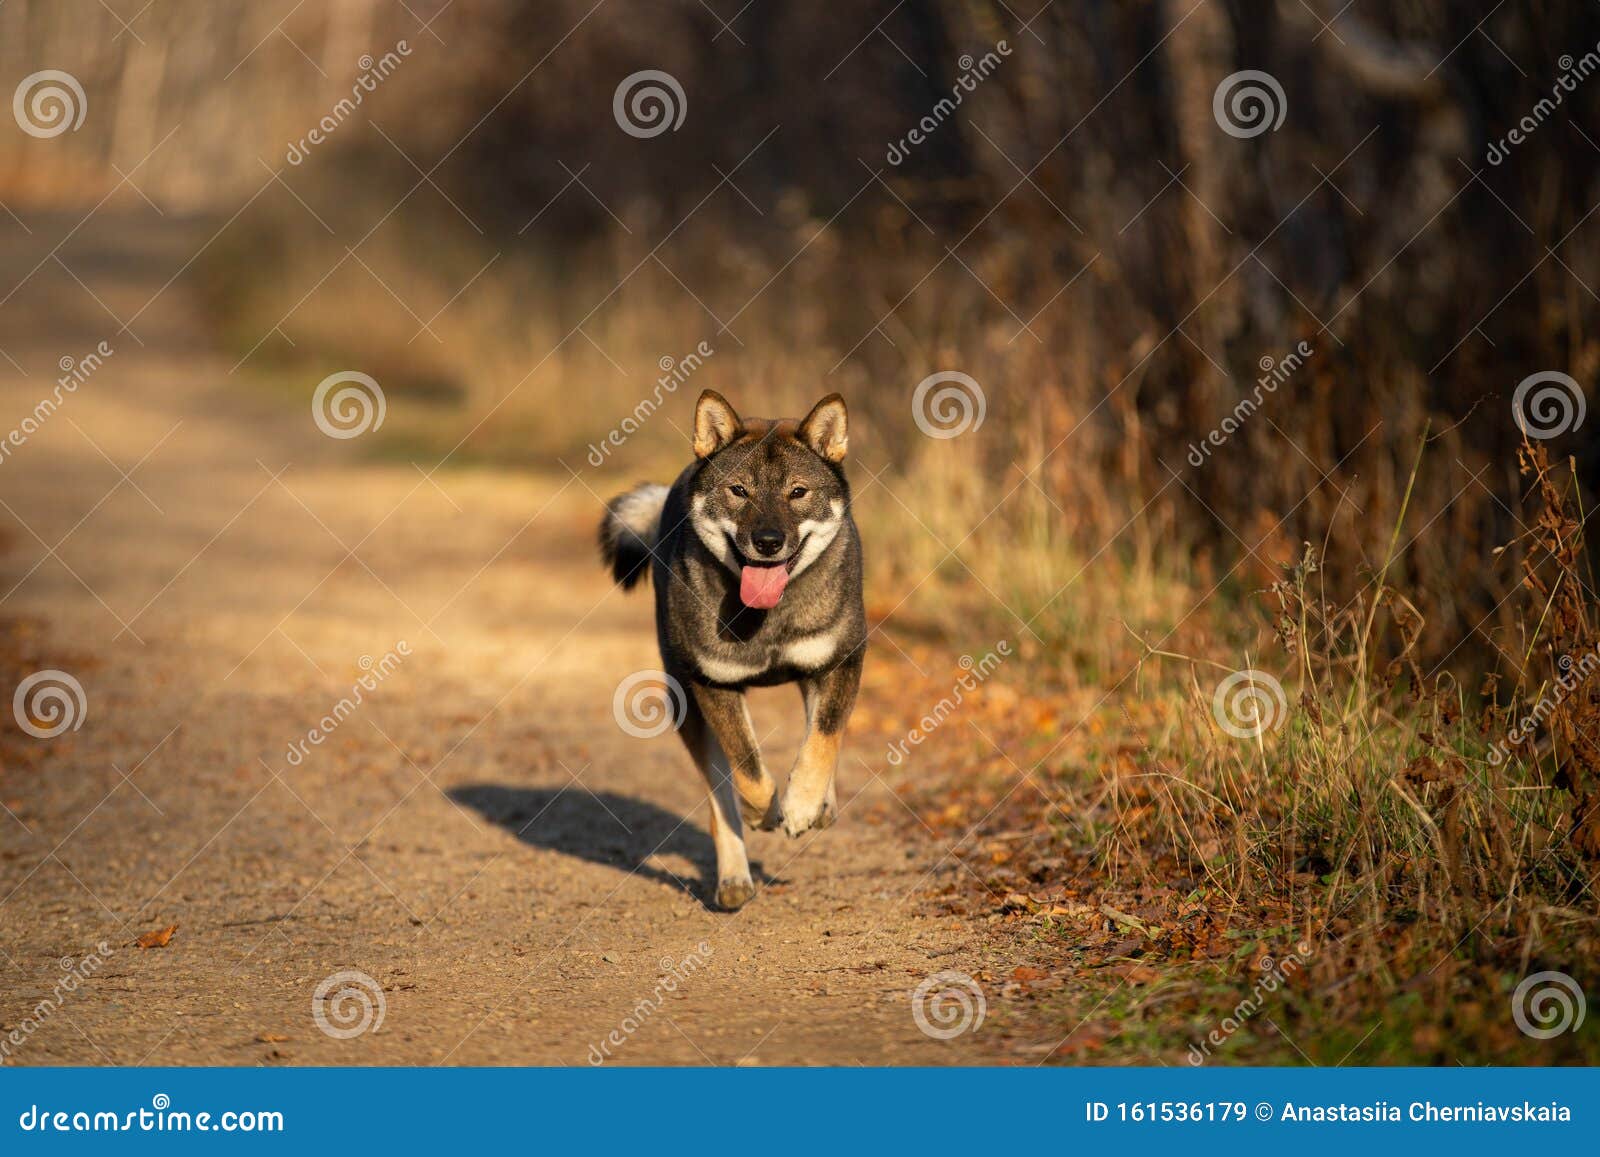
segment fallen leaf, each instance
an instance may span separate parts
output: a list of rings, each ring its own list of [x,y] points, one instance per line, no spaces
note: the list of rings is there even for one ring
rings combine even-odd
[[[1118,924],[1138,932],[1147,937],[1150,936],[1150,928],[1139,918],[1102,903],[1101,912]]]
[[[1042,979],[1047,975],[1043,970],[1026,965],[1016,967],[1011,974],[1013,980],[1021,982],[1034,981]]]
[[[136,942],[136,946],[142,949],[166,947],[179,927],[176,923],[162,929],[150,931],[140,936]]]
[[[1114,1033],[1112,1026],[1097,1022],[1079,1027],[1051,1051],[1054,1056],[1066,1056],[1099,1050]]]

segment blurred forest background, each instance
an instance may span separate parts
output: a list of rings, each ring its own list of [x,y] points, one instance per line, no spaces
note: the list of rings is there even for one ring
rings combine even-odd
[[[1554,119],[1495,167],[1484,156],[1600,39],[1600,16],[1590,4],[1353,6],[1261,2],[1007,5],[915,1],[821,20],[807,5],[757,3],[733,24],[702,2],[402,4],[376,0],[317,4],[157,3],[128,28],[99,4],[8,3],[0,14],[0,58],[8,77],[45,58],[79,78],[93,107],[113,110],[57,142],[8,137],[0,171],[9,204],[94,205],[128,173],[128,185],[176,213],[245,214],[218,242],[219,306],[254,370],[291,357],[368,367],[390,392],[448,404],[471,453],[529,460],[598,439],[640,398],[650,364],[708,341],[718,352],[702,383],[794,404],[820,390],[842,389],[874,431],[864,444],[913,477],[923,455],[970,454],[966,477],[1009,489],[1021,471],[1030,483],[1002,515],[1050,516],[1074,543],[1122,542],[1157,569],[1278,542],[1323,541],[1343,579],[1376,565],[1392,533],[1424,433],[1432,431],[1401,534],[1435,523],[1445,530],[1396,561],[1407,586],[1429,602],[1425,653],[1444,656],[1499,602],[1516,571],[1481,563],[1517,530],[1516,424],[1505,420],[1511,387],[1537,369],[1593,376],[1596,249],[1584,224],[1594,201],[1600,97],[1581,82]],[[961,369],[986,386],[988,420],[1008,435],[929,447],[908,420],[907,389],[934,369]],[[1224,78],[1243,67],[1263,67],[1282,84],[1289,113],[1278,130],[1244,141],[1219,131],[1211,98]],[[617,130],[611,97],[620,79],[646,67],[670,73],[688,94],[681,128],[646,141]],[[1316,351],[1280,401],[1196,469],[1187,451],[1302,339]],[[1010,52],[949,120],[894,166],[885,153],[956,87],[962,55],[980,58],[1004,40]],[[411,51],[298,166],[285,156],[400,41]],[[977,493],[926,502],[925,519],[956,502],[989,510]]]
[[[1288,0],[904,0],[834,8],[773,0],[459,0],[61,4],[12,0],[0,8],[0,69],[9,87],[44,60],[78,78],[97,117],[56,140],[0,137],[0,202],[78,215],[113,194],[226,226],[196,262],[240,387],[303,396],[324,373],[357,368],[383,383],[385,453],[581,473],[596,493],[681,464],[693,395],[712,386],[748,413],[793,413],[834,389],[852,406],[854,469],[872,562],[872,614],[903,647],[950,655],[1004,636],[1022,645],[1021,699],[992,697],[993,725],[1036,759],[1041,792],[1011,798],[991,750],[919,785],[931,823],[1041,831],[997,858],[979,836],[973,862],[1016,919],[1031,920],[1073,866],[1125,887],[1184,876],[1235,908],[1272,912],[1286,936],[1338,941],[1312,968],[1388,991],[1440,952],[1459,962],[1426,982],[1472,986],[1543,958],[1594,978],[1595,869],[1600,857],[1600,688],[1580,688],[1501,760],[1489,748],[1553,686],[1559,660],[1599,640],[1581,528],[1597,469],[1595,421],[1525,447],[1511,395],[1531,373],[1569,373],[1586,392],[1600,362],[1600,76],[1600,9],[1594,3]],[[1211,693],[1222,673],[1249,665],[1275,671],[1288,694],[1287,724],[1246,743],[1216,730]],[[984,424],[950,440],[924,436],[913,417],[912,389],[936,370],[970,374],[984,395]],[[612,102],[620,83],[641,69],[669,73],[684,93],[681,126],[646,138],[622,130]],[[1282,124],[1247,138],[1222,130],[1213,97],[1244,69],[1267,72],[1282,89]],[[621,449],[586,457],[702,341],[714,352]],[[1311,350],[1222,445],[1193,452],[1298,347]],[[996,62],[918,144],[903,142],[989,53]],[[922,711],[869,706],[892,735]],[[376,69],[384,72],[348,116],[333,110]]]

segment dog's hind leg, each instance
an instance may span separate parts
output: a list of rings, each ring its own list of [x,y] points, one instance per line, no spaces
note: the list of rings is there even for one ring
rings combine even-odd
[[[740,908],[753,897],[755,891],[741,830],[738,797],[730,764],[717,735],[696,703],[691,701],[679,732],[709,787],[710,828],[715,850],[717,879],[715,896],[718,907],[731,911]]]
[[[816,677],[800,680],[800,686],[807,714],[808,731],[784,792],[782,805],[784,832],[795,838],[809,829],[831,827],[837,812],[835,778],[844,729],[853,707],[860,679],[862,662],[858,655]]]

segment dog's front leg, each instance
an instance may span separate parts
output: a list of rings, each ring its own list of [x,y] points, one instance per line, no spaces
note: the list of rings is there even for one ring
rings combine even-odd
[[[826,828],[834,822],[837,808],[834,783],[843,733],[855,701],[863,663],[858,656],[815,677],[801,680],[800,686],[807,714],[808,731],[784,792],[782,807],[784,831],[793,838],[813,828]]]
[[[724,752],[743,821],[758,830],[769,831],[777,828],[781,820],[776,784],[766,770],[743,692],[695,684],[695,695],[697,704]]]

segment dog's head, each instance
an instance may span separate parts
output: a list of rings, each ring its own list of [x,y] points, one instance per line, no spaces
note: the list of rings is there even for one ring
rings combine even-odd
[[[700,397],[695,410],[694,451],[704,464],[696,475],[690,497],[690,520],[699,539],[739,580],[741,601],[751,608],[770,609],[778,604],[790,579],[812,564],[833,541],[845,519],[849,492],[840,466],[847,449],[847,411],[838,393],[822,398],[803,420],[742,419],[722,396],[708,389]]]

